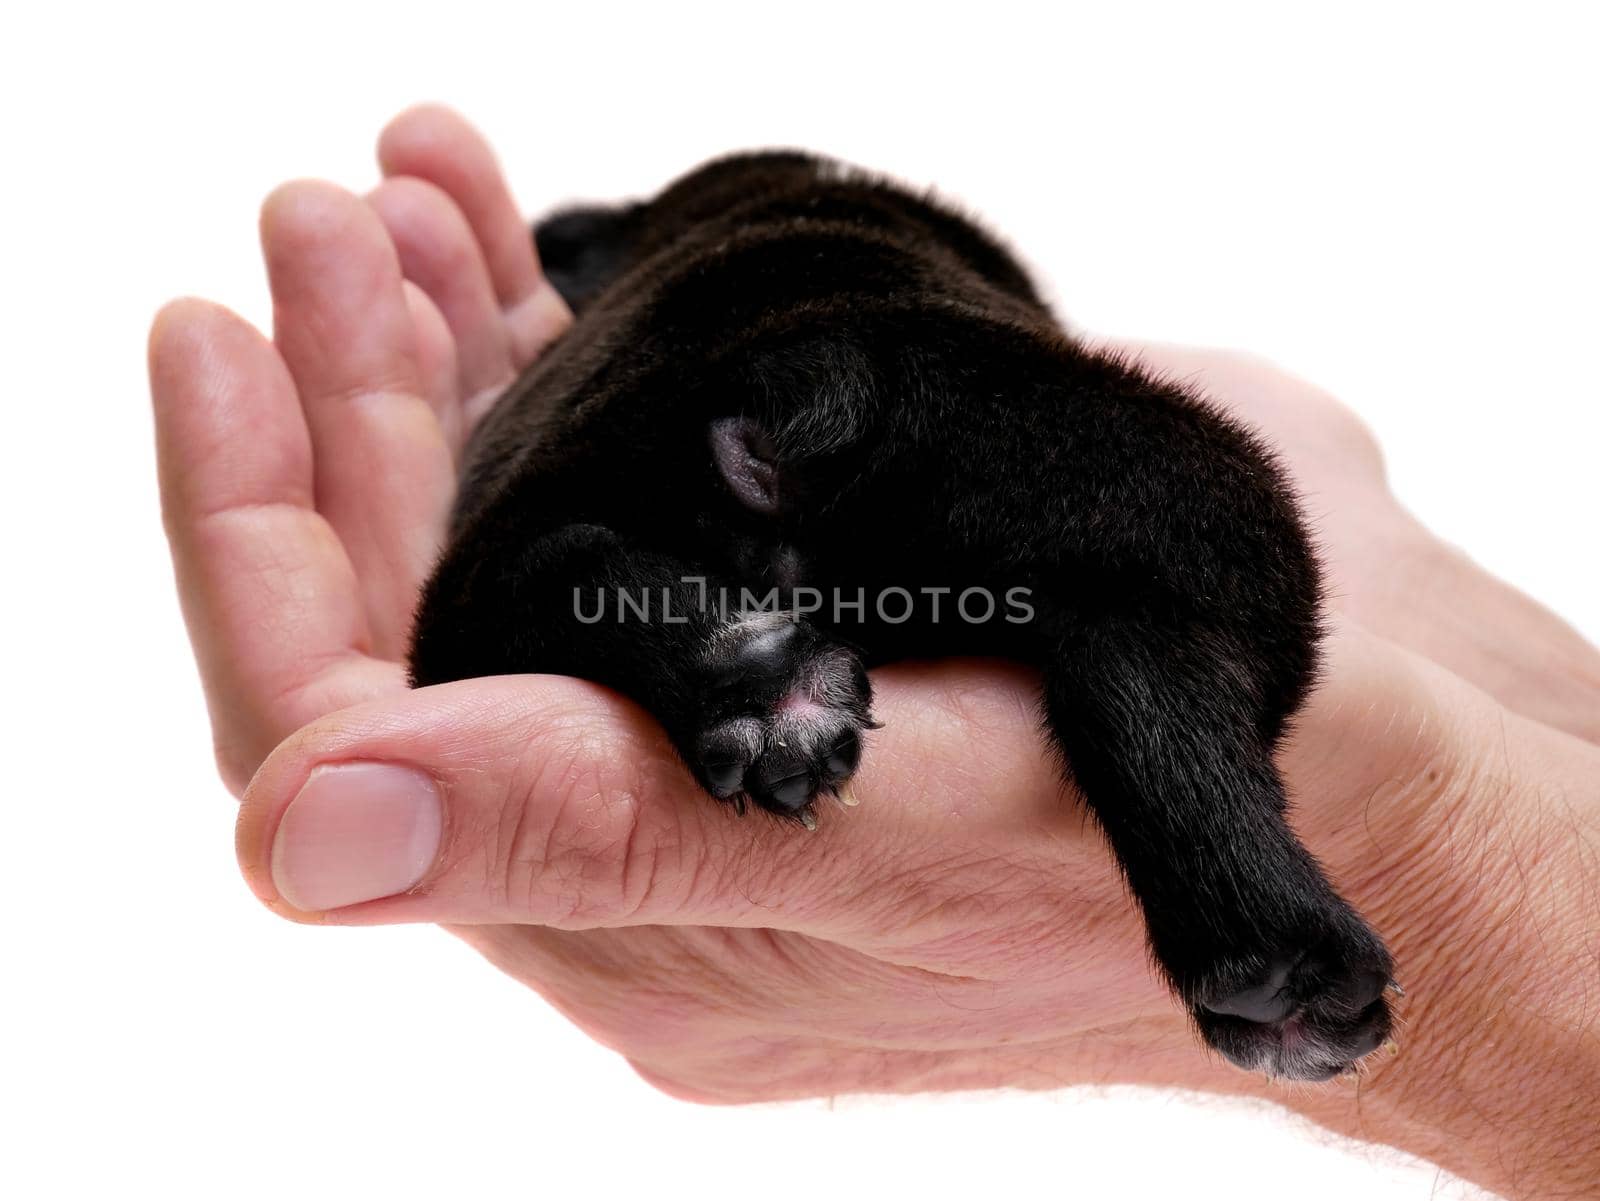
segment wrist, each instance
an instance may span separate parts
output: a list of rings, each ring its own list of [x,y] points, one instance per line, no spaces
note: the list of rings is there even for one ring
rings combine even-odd
[[[1592,869],[1600,828],[1600,755],[1594,747],[1512,715],[1443,674],[1426,681],[1437,702],[1439,688],[1452,689],[1451,706],[1422,711],[1409,757],[1349,816],[1328,860],[1335,877],[1388,940],[1407,996],[1397,1001],[1396,1051],[1375,1053],[1360,1079],[1347,1087],[1278,1097],[1283,1103],[1345,1134],[1401,1147],[1507,1197],[1583,1195],[1600,1176],[1600,1136],[1593,1113],[1600,1086],[1600,1040],[1591,1029],[1600,911]]]

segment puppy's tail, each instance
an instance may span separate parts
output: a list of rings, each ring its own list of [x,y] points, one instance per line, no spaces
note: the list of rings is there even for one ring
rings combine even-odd
[[[558,210],[537,223],[533,231],[537,251],[546,276],[576,314],[625,270],[632,259],[637,237],[640,205],[609,206],[587,205]]]

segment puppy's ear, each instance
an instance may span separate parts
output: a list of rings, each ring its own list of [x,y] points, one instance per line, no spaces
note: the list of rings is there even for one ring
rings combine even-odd
[[[720,473],[735,497],[748,509],[764,515],[776,515],[780,506],[780,474],[776,448],[771,438],[754,420],[744,417],[728,417],[714,420],[709,427],[709,438],[713,456]]]

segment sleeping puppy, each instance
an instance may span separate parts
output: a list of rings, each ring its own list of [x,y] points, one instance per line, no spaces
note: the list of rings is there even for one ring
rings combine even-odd
[[[1314,677],[1319,633],[1319,571],[1289,485],[1259,440],[1192,392],[1077,344],[1057,323],[1006,250],[956,213],[851,168],[805,154],[731,156],[695,170],[646,203],[560,212],[535,230],[544,269],[578,315],[574,326],[496,403],[469,445],[447,547],[420,601],[410,664],[417,686],[488,674],[539,672],[585,677],[634,697],[657,717],[708,795],[814,826],[816,799],[848,793],[872,719],[866,666],[905,657],[992,654],[1037,666],[1048,733],[1108,839],[1142,909],[1154,955],[1210,1045],[1240,1066],[1298,1080],[1330,1079],[1388,1036],[1389,954],[1290,831],[1273,751]]]

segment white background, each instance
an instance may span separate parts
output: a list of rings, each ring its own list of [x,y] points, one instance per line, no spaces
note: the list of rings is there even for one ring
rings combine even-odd
[[[1260,1108],[1136,1093],[845,1102],[742,1110],[706,1110],[661,1098],[527,994],[433,929],[313,930],[278,922],[251,900],[232,866],[232,803],[213,776],[205,718],[174,600],[157,515],[142,353],[147,318],[166,296],[200,292],[264,320],[265,292],[254,249],[255,204],[277,180],[301,174],[369,185],[372,137],[388,115],[418,98],[449,100],[488,131],[525,206],[648,190],[708,154],[761,143],[806,145],[939,186],[983,214],[1027,255],[1075,322],[1098,332],[1250,347],[1339,393],[1368,418],[1389,450],[1395,487],[1427,522],[1579,625],[1600,636],[1593,530],[1597,414],[1596,39],[1584,6],[1372,6],[1057,5],[1022,16],[997,3],[890,14],[871,5],[579,6],[278,3],[29,7],[6,18],[1,288],[5,397],[7,827],[1,849],[4,926],[0,1191],[10,1196],[336,1197],[921,1196],[1418,1198],[1463,1193],[1426,1167],[1339,1143]]]

